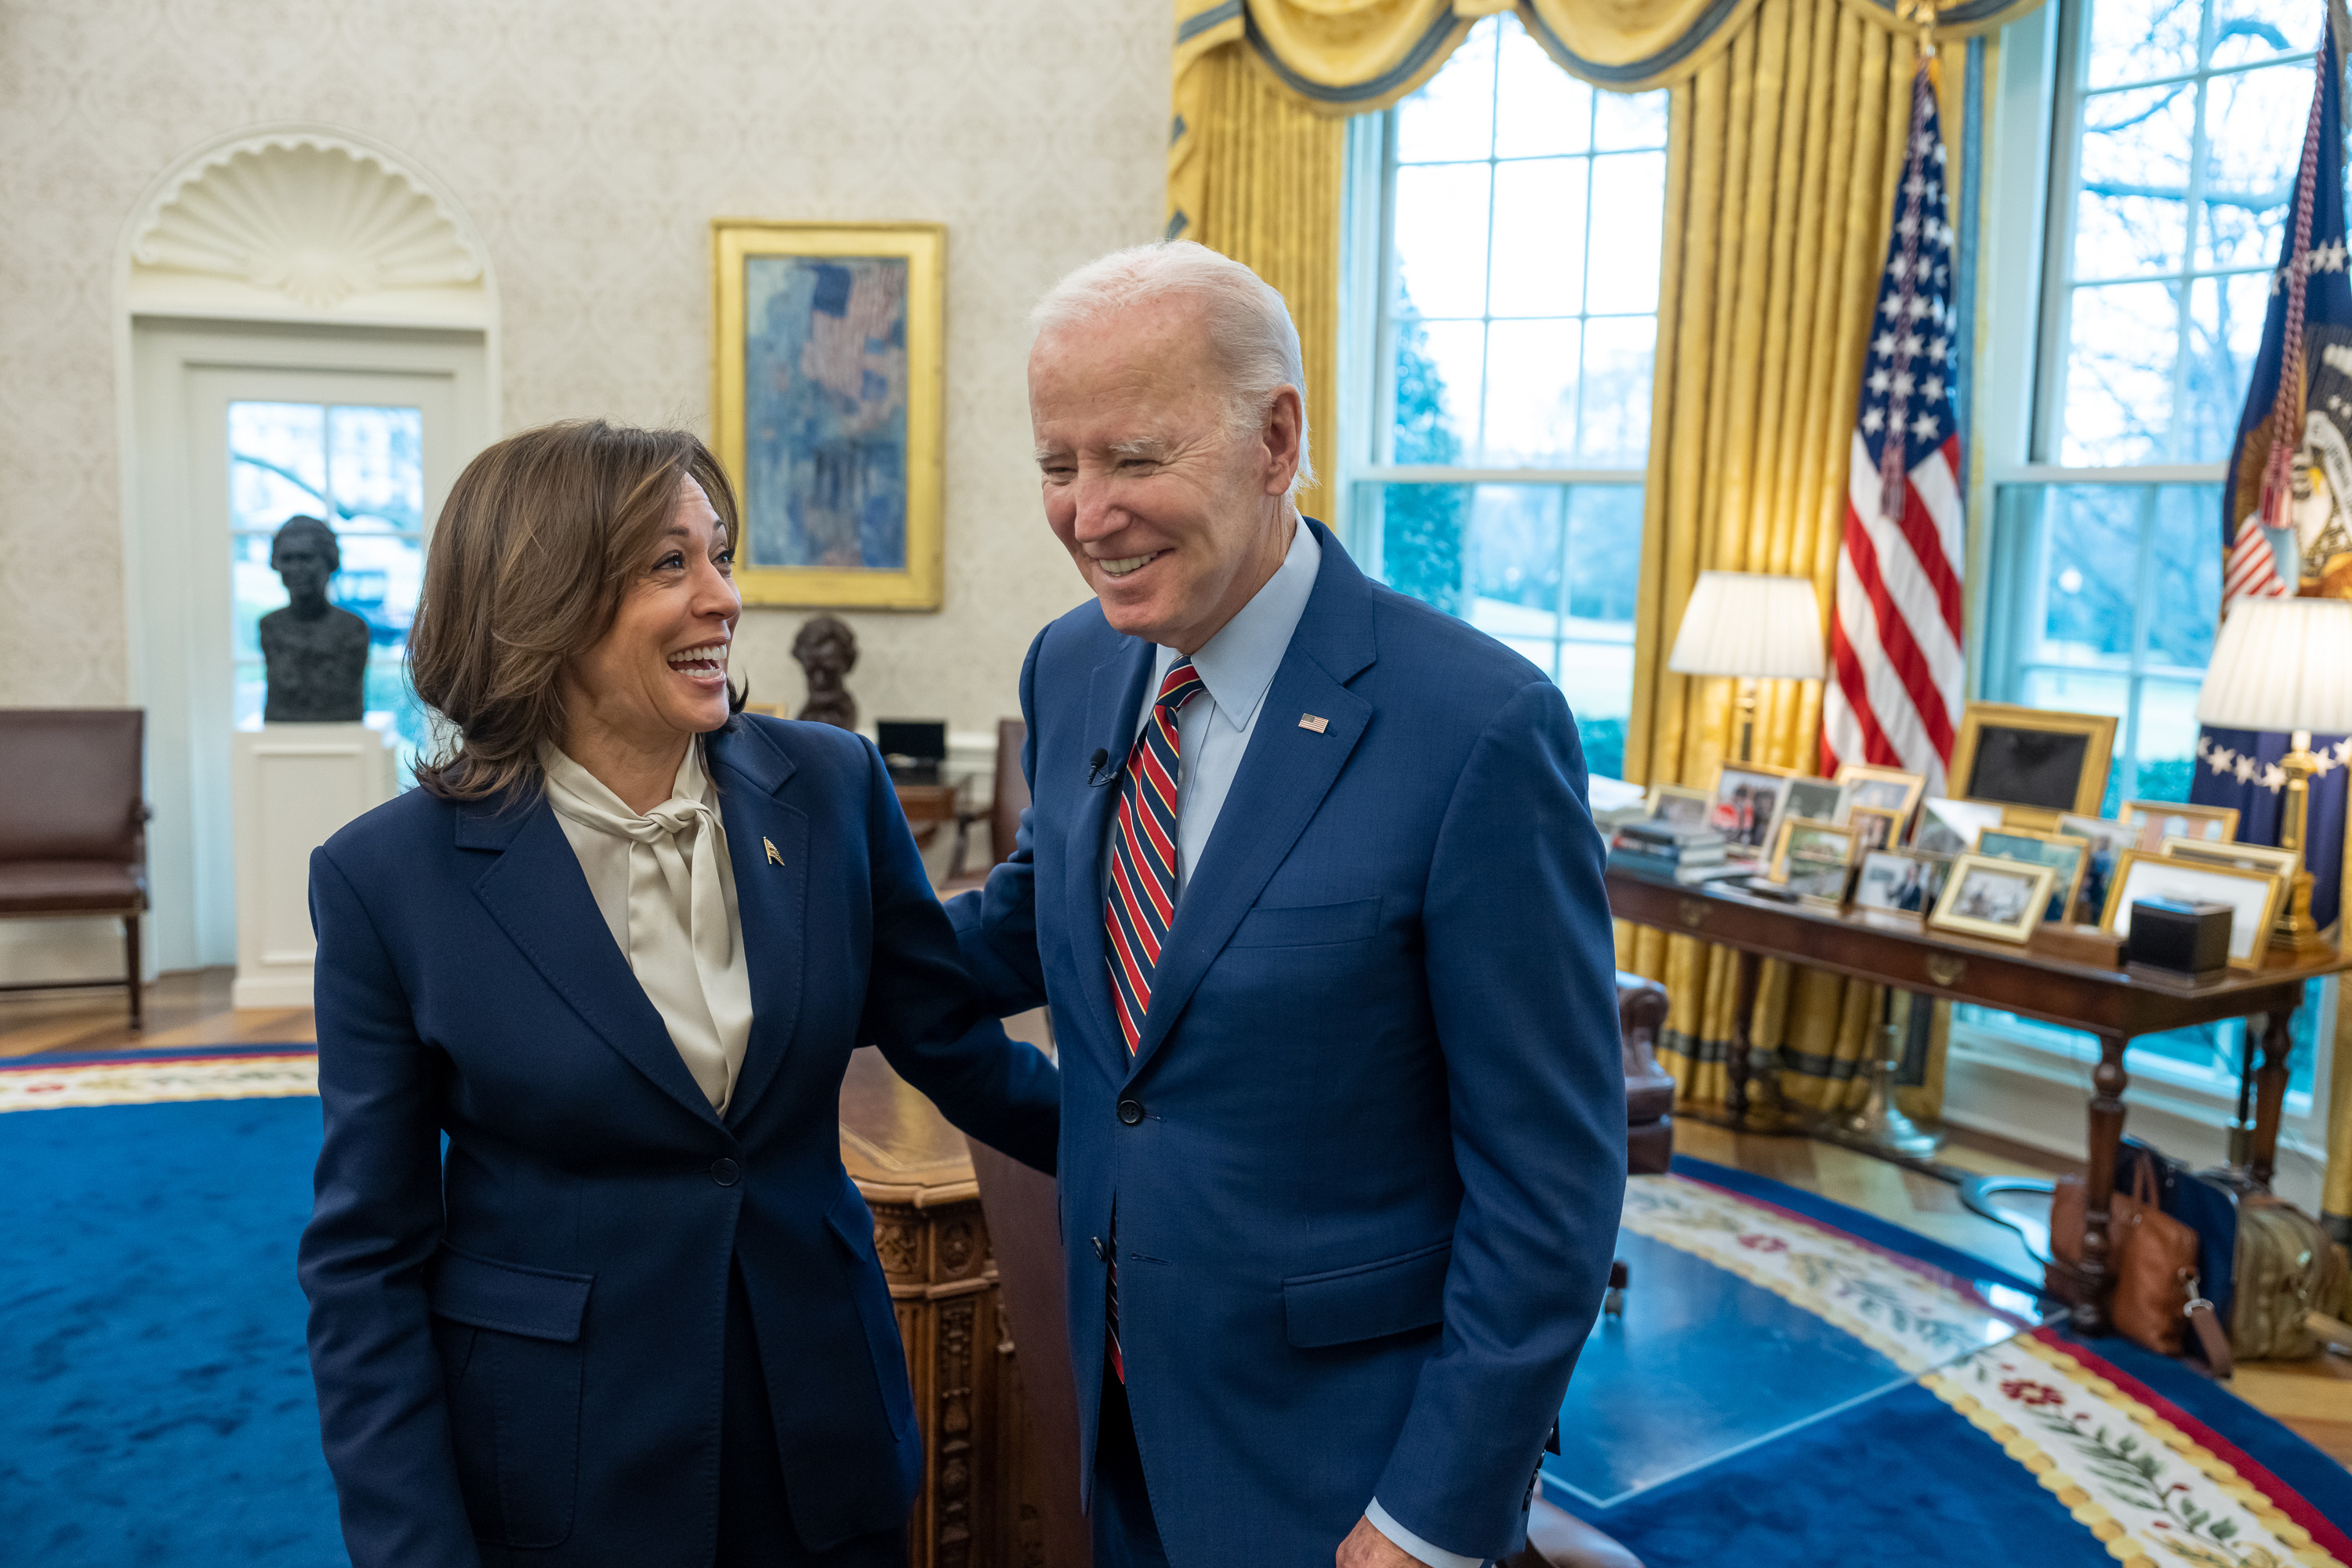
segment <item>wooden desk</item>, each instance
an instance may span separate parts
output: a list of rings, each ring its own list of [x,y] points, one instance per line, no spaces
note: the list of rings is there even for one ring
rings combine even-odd
[[[951,783],[926,784],[894,781],[894,789],[919,847],[929,848],[941,826],[956,824],[962,809],[966,782],[961,779]]]
[[[1037,1560],[1027,1539],[1038,1535],[1035,1499],[1028,1497],[1020,1384],[973,1169],[964,1141],[929,1100],[893,1072],[877,1049],[854,1052],[842,1090],[839,1135],[843,1163],[874,1213],[876,1245],[895,1306],[925,1451],[922,1486],[909,1522],[909,1568],[1005,1568]]]
[[[1612,912],[1619,919],[1734,948],[1738,953],[1727,1110],[1744,1121],[1749,1110],[1750,1025],[1760,959],[1772,958],[1947,1000],[1979,1004],[2093,1034],[2101,1047],[2088,1112],[2087,1223],[2081,1260],[2093,1287],[2074,1319],[2086,1332],[2105,1331],[2109,1203],[2125,1115],[2125,1047],[2137,1036],[2236,1017],[2263,1018],[2256,1121],[2250,1163],[2253,1177],[2267,1184],[2274,1163],[2291,1043],[2290,1024],[2306,982],[2352,965],[2339,952],[2296,956],[2273,951],[2262,970],[2230,970],[2198,979],[2136,964],[2118,972],[2044,957],[2030,948],[1927,929],[1916,918],[1873,910],[1832,911],[1778,901],[1717,883],[1685,886],[1612,866],[1606,878]]]

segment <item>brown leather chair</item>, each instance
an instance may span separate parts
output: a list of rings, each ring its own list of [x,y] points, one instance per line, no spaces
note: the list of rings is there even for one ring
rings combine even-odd
[[[1063,1279],[1066,1262],[1059,1229],[1055,1181],[967,1139],[998,1271],[1006,1324],[1019,1358],[1026,1419],[1028,1494],[1038,1509],[1048,1568],[1091,1568],[1089,1528],[1078,1507],[1076,1395],[1069,1359]],[[1674,1079],[1655,1063],[1653,1047],[1669,1010],[1667,994],[1655,982],[1620,971],[1617,987],[1629,1113],[1629,1170],[1633,1173],[1663,1173],[1671,1157]],[[1531,1505],[1528,1544],[1503,1568],[1643,1568],[1638,1557],[1606,1534],[1538,1497]],[[1024,805],[1028,793],[1018,771],[1021,722],[1008,720],[1000,728],[1000,802],[1006,731],[1012,731],[1013,778]],[[1050,1023],[1043,1012],[1007,1024],[1012,1032],[1049,1048]]]
[[[987,816],[991,844],[991,862],[976,872],[966,871],[971,826],[983,814],[970,813],[960,816],[954,852],[940,892],[944,897],[984,886],[990,871],[1010,857],[1015,847],[1022,811],[1031,804],[1031,794],[1021,765],[1021,753],[1026,740],[1025,721],[1018,719],[1003,719],[999,723],[992,799]]]
[[[0,984],[0,991],[127,984],[131,1027],[143,1026],[140,921],[147,908],[143,826],[151,814],[143,801],[143,710],[0,709],[0,918],[121,917],[125,933],[126,980]]]

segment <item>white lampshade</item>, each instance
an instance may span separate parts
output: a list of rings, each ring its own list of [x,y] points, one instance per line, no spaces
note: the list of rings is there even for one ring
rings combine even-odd
[[[2352,732],[2352,600],[2280,597],[2242,599],[2231,607],[2219,635],[2197,705],[2196,719],[2204,725],[2268,731],[2308,731],[2334,734]]]
[[[1712,571],[1701,574],[1685,609],[1669,661],[1669,670],[1685,675],[1767,679],[1822,679],[1825,670],[1818,601],[1811,580],[1800,577]]]

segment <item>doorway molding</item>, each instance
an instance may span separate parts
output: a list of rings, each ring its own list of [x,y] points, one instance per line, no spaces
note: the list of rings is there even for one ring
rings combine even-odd
[[[234,962],[234,936],[214,916],[225,890],[171,868],[194,869],[200,837],[229,832],[226,799],[205,783],[227,738],[195,734],[181,614],[159,615],[157,606],[181,607],[198,589],[150,560],[159,531],[184,525],[188,500],[149,448],[159,441],[185,447],[186,432],[155,429],[158,407],[183,403],[176,390],[145,385],[182,356],[153,352],[159,338],[242,341],[226,362],[286,365],[370,372],[444,355],[457,343],[470,351],[458,464],[500,431],[499,293],[488,247],[451,188],[412,156],[361,132],[322,122],[269,122],[236,129],[194,147],[160,172],[128,211],[113,257],[113,329],[128,703],[149,710],[148,799],[157,814],[149,836],[154,938],[148,945],[150,971]],[[112,932],[90,921],[92,942],[50,942],[36,967],[60,979],[111,951]]]

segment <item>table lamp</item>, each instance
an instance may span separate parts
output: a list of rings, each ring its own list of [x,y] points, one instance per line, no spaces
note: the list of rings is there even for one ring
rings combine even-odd
[[[2231,608],[2219,634],[2198,702],[2195,715],[2201,725],[2290,733],[2290,749],[2280,763],[2287,781],[2280,845],[2297,856],[2289,909],[2273,942],[2302,952],[2324,947],[2310,916],[2311,875],[2305,866],[2309,778],[2319,770],[2320,761],[2310,750],[2312,732],[2352,733],[2352,600],[2278,597],[2242,599]]]
[[[1670,671],[1689,676],[1733,678],[1738,681],[1739,763],[1751,762],[1757,700],[1754,681],[1771,679],[1822,679],[1825,672],[1819,603],[1810,578],[1709,570],[1701,574],[1684,613],[1668,665]]]

